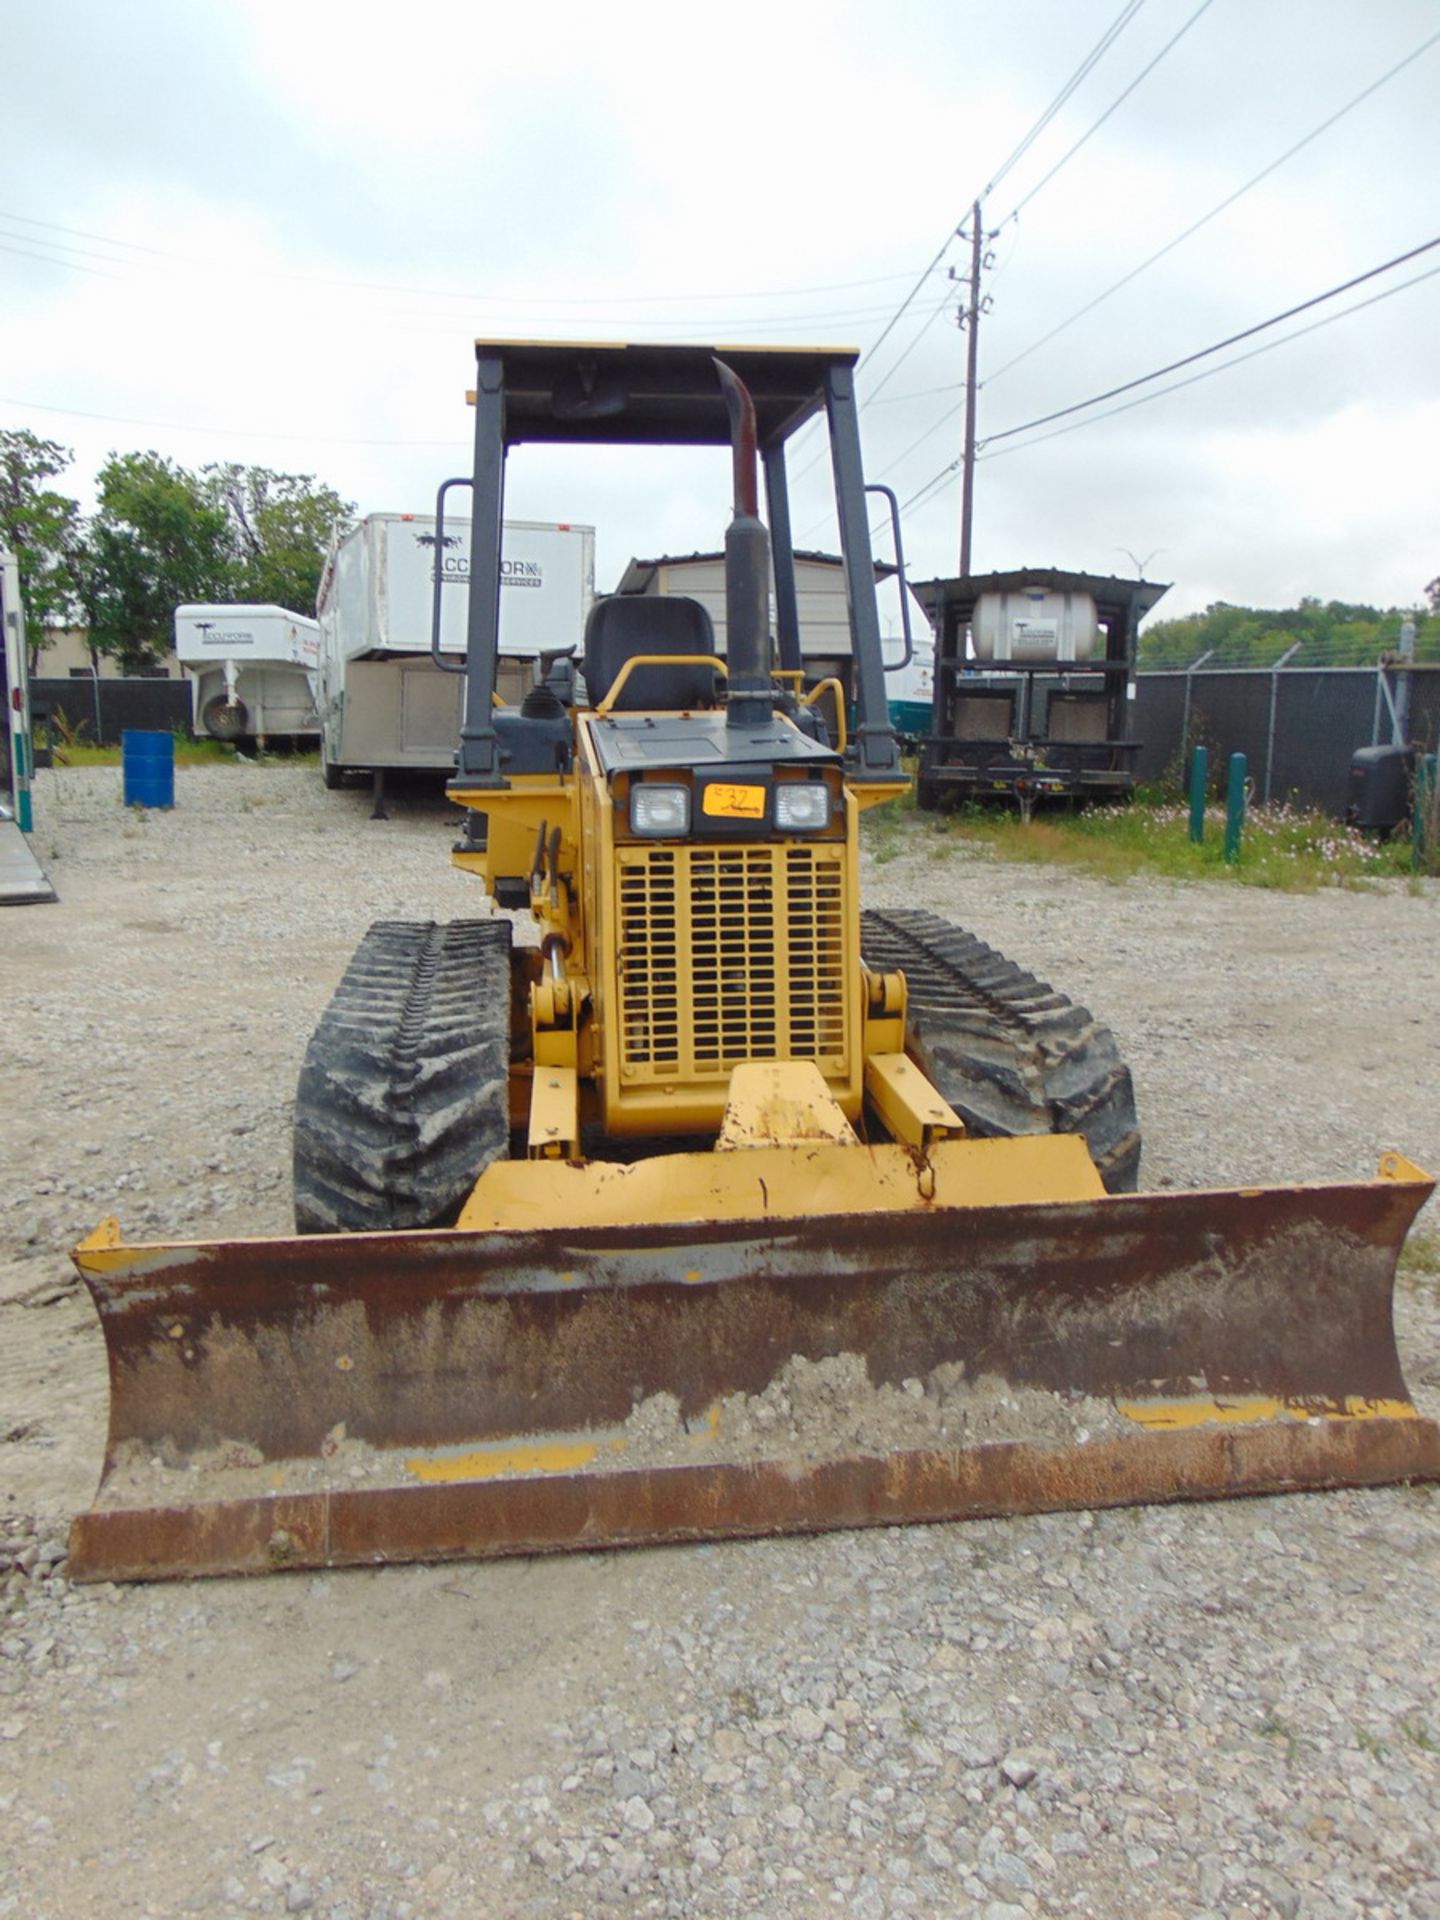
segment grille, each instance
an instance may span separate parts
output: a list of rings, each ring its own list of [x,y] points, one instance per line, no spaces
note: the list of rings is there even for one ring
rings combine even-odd
[[[624,1078],[634,1083],[673,1078],[724,1080],[740,1061],[774,1058],[809,1058],[831,1073],[843,1070],[848,986],[845,963],[843,847],[819,845],[626,849],[619,851],[619,996]]]

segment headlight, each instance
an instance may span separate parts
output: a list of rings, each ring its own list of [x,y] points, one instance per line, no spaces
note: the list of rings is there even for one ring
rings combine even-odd
[[[689,831],[690,797],[688,787],[642,782],[632,786],[630,798],[630,828],[637,835],[664,837],[683,836]]]
[[[829,819],[829,789],[821,782],[788,782],[776,785],[774,798],[776,827],[783,831],[813,831],[827,827]]]

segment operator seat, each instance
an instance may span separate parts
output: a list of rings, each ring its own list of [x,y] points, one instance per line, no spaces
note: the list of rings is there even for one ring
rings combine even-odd
[[[616,710],[672,711],[716,705],[715,669],[707,659],[717,650],[710,613],[700,602],[687,596],[629,594],[597,599],[587,619],[584,643],[584,677],[592,706],[604,699],[628,660],[643,653],[681,656],[660,664],[637,667],[623,688]]]

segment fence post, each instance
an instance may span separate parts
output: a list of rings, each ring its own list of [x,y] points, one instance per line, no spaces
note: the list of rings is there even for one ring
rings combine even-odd
[[[1272,671],[1270,678],[1270,694],[1263,796],[1265,806],[1269,805],[1271,798],[1279,676],[1278,671]]]
[[[1415,757],[1412,806],[1412,865],[1419,871],[1435,853],[1437,772],[1440,768],[1440,755],[1419,753]]]
[[[1245,812],[1247,759],[1244,753],[1234,753],[1230,756],[1228,773],[1224,857],[1227,862],[1234,862],[1239,856]]]
[[[1207,650],[1185,668],[1185,689],[1182,716],[1181,739],[1180,744],[1182,755],[1188,740],[1193,676],[1211,657],[1215,650],[1212,648]]]
[[[1265,771],[1263,787],[1263,800],[1267,808],[1271,801],[1279,682],[1281,672],[1303,643],[1298,641],[1290,646],[1274,664],[1271,675]]]
[[[1197,845],[1203,843],[1205,806],[1208,782],[1208,749],[1203,745],[1196,745],[1192,755],[1189,796],[1189,840]]]

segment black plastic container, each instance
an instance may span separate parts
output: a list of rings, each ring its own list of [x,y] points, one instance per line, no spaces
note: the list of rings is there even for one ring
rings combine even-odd
[[[1409,816],[1415,757],[1413,748],[1391,745],[1364,747],[1353,752],[1350,768],[1350,796],[1346,816],[1348,821],[1364,830],[1390,834]]]

